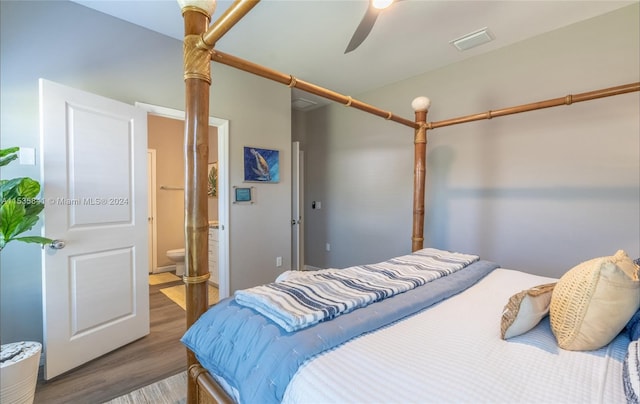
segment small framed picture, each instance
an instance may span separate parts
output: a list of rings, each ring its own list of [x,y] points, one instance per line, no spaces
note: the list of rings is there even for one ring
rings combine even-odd
[[[249,187],[236,187],[235,190],[235,201],[236,203],[241,202],[252,202],[252,195],[251,188]]]
[[[279,183],[279,151],[255,147],[249,147],[245,146],[244,149],[243,159],[244,165],[244,182]]]
[[[208,164],[208,197],[217,197],[217,182],[218,177],[217,170],[217,162]]]

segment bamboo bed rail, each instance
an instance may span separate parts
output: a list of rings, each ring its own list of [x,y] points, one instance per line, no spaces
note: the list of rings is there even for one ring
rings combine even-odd
[[[352,98],[305,81],[298,79],[292,75],[285,74],[277,71],[231,55],[215,50],[212,54],[212,61],[239,69],[286,85],[292,88],[297,88],[306,92],[340,103],[348,107],[352,107],[369,113],[410,127],[416,129],[417,125],[414,121],[400,117],[388,111],[386,111]]]
[[[478,120],[491,119],[496,117],[558,106],[565,105],[570,105],[574,103],[633,92],[640,91],[640,82],[633,83],[572,95],[570,94],[564,97],[551,99],[527,104],[495,110],[490,110],[486,112],[475,114],[439,121],[426,123],[428,129],[434,129]]]
[[[212,49],[217,41],[225,34],[245,15],[254,7],[258,4],[259,0],[241,0],[233,3],[208,29],[202,36],[203,43],[207,48]]]

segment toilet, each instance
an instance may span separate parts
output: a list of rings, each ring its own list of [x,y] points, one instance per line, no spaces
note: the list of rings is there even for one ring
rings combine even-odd
[[[179,249],[174,249],[166,251],[166,256],[173,262],[175,263],[176,269],[176,275],[183,276],[185,272],[185,248]]]

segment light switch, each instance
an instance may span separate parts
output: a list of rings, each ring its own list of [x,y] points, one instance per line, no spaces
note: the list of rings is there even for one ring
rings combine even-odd
[[[22,165],[35,165],[35,150],[34,148],[30,148],[20,147],[19,152],[19,163]]]

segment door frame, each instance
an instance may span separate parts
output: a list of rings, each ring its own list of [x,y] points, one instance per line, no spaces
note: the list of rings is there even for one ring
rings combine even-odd
[[[148,182],[149,180],[148,189],[148,203],[150,211],[148,214],[148,219],[151,223],[150,264],[150,273],[157,273],[157,223],[156,218],[157,214],[156,203],[156,150],[147,148],[147,155],[149,159],[148,164]]]
[[[291,269],[300,271],[305,269],[304,264],[304,170],[304,152],[300,148],[300,142],[295,140],[292,144],[292,224],[292,250]]]
[[[229,296],[229,233],[228,229],[229,215],[229,121],[221,118],[210,116],[208,124],[217,128],[218,134],[218,210],[219,234],[219,255],[218,259],[219,271],[219,298],[221,299]],[[150,114],[167,118],[185,121],[185,112],[180,110],[144,103],[136,102],[135,106],[147,111]]]

